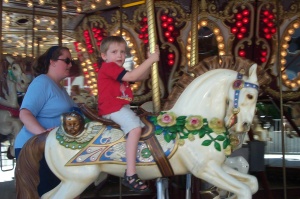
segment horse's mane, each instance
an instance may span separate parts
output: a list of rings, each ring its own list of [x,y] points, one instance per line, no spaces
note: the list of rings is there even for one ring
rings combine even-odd
[[[4,91],[5,92],[8,94],[9,91],[8,90],[7,78],[8,70],[8,65],[9,65],[7,61],[3,61],[3,59],[0,63],[1,64],[0,69],[0,97],[5,99],[5,95]]]
[[[37,135],[28,140],[22,149],[17,160],[15,172],[16,181],[17,199],[36,199],[40,198],[37,191],[37,188],[40,181],[39,176],[39,162],[42,158],[44,153],[45,143],[47,137],[49,132]]]
[[[254,64],[254,62],[250,60],[239,57],[229,56],[213,56],[205,59],[193,67],[190,67],[187,72],[185,72],[177,82],[169,95],[163,106],[163,110],[170,110],[174,105],[179,97],[185,89],[194,79],[203,74],[211,70],[216,69],[230,69],[239,72],[243,72],[247,76],[249,71],[250,66]],[[266,80],[269,76],[264,76],[265,72],[258,66],[258,71],[257,69],[258,77],[262,77],[263,75]],[[262,81],[268,81],[263,79],[259,84],[265,83]]]

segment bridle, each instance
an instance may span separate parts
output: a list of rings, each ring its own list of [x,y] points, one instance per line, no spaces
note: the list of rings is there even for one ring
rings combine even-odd
[[[229,129],[234,125],[237,123],[237,115],[240,111],[239,105],[239,101],[240,91],[244,88],[252,88],[257,90],[258,92],[259,86],[256,84],[251,83],[249,82],[245,82],[243,79],[242,81],[243,75],[244,74],[238,73],[237,75],[237,79],[233,82],[232,87],[235,91],[234,94],[234,105],[232,111],[233,115],[231,116],[229,125],[226,127]]]

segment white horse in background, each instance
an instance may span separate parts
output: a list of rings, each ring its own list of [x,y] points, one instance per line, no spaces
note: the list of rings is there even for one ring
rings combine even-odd
[[[256,105],[258,93],[258,84],[256,71],[257,65],[253,64],[249,69],[249,77],[228,69],[219,69],[211,70],[196,78],[189,84],[181,94],[172,108],[162,113],[157,117],[151,115],[153,128],[157,137],[161,136],[174,144],[171,152],[167,157],[171,175],[181,175],[189,173],[221,189],[232,193],[239,199],[251,199],[253,194],[258,190],[258,183],[255,177],[238,171],[225,164],[226,156],[232,152],[228,134],[224,132],[226,126],[230,131],[239,133],[248,131],[252,122]],[[114,137],[118,134],[111,134],[111,138],[107,140],[106,145],[88,145],[80,149],[78,143],[73,148],[70,144],[83,139],[82,134],[75,136],[67,135],[59,142],[57,138],[58,132],[63,132],[63,127],[54,128],[49,134],[43,134],[35,136],[26,143],[19,156],[16,171],[17,192],[18,198],[27,199],[39,198],[36,191],[36,187],[38,183],[38,161],[36,157],[40,157],[45,153],[46,161],[53,172],[62,182],[56,187],[43,195],[41,199],[56,198],[72,199],[81,194],[89,185],[95,181],[100,174],[109,174],[122,177],[126,168],[123,151],[124,137]],[[138,152],[137,172],[141,179],[148,180],[163,177],[161,165],[155,159],[156,153],[149,153],[153,148],[141,141],[141,147]],[[100,132],[100,136],[110,128],[101,123],[86,123],[86,129],[91,128]],[[110,159],[104,156],[111,150],[119,155],[123,161]],[[88,144],[97,144],[99,139],[95,136]],[[173,129],[173,134],[165,129]],[[163,149],[167,145],[161,145]],[[174,127],[179,130],[174,131]],[[85,138],[87,133],[83,133]],[[66,166],[74,164],[74,166]]]
[[[6,59],[10,66],[7,69],[3,64],[2,68],[2,79],[3,81],[0,87],[1,92],[0,93],[0,134],[7,136],[10,143],[10,148],[9,146],[8,154],[9,158],[14,158],[14,149],[13,145],[16,136],[22,127],[22,123],[18,117],[19,112],[18,95],[24,95],[31,81],[31,78],[25,74],[24,69],[10,56],[6,56]]]

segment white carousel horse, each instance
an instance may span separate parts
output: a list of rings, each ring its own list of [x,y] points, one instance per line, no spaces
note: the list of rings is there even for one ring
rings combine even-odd
[[[23,71],[20,65],[10,56],[6,56],[6,59],[10,65],[7,71],[3,71],[1,75],[2,75],[2,81],[1,90],[2,96],[0,96],[0,134],[8,137],[10,143],[9,152],[8,156],[14,157],[14,149],[13,145],[16,136],[22,127],[22,122],[18,118],[19,110],[18,97],[18,93],[20,94],[25,93],[28,87],[31,80]]]
[[[257,65],[253,64],[249,69],[249,77],[228,69],[216,69],[207,72],[193,80],[184,90],[172,108],[156,117],[152,116],[152,121],[155,126],[156,137],[160,142],[163,149],[173,141],[173,148],[168,148],[169,154],[167,158],[172,175],[181,175],[189,173],[221,189],[234,193],[238,199],[251,199],[253,194],[258,190],[258,183],[255,177],[238,171],[225,164],[226,156],[230,154],[231,150],[230,142],[224,126],[237,133],[248,131],[252,122],[256,105],[258,93],[258,84],[256,71]],[[110,138],[103,143],[99,143],[99,138],[95,137],[89,142],[100,146],[89,146],[69,145],[78,138],[67,135],[60,137],[60,143],[56,138],[59,132],[64,134],[62,126],[54,129],[48,134],[43,134],[35,136],[26,143],[19,156],[16,170],[17,190],[18,197],[23,199],[30,198],[38,198],[36,187],[38,183],[38,160],[45,151],[46,160],[53,173],[61,179],[61,183],[52,190],[43,195],[41,199],[56,198],[72,199],[81,194],[90,184],[94,182],[101,173],[123,177],[126,166],[124,151],[124,138],[120,136],[116,138],[119,133],[111,133]],[[156,153],[149,153],[149,149],[142,143],[138,151],[137,164],[137,173],[141,179],[148,180],[163,177],[163,170],[155,159]],[[86,123],[86,131],[91,128],[90,132],[102,130],[103,135],[112,129],[101,124]],[[116,144],[107,149],[105,144]],[[79,136],[81,140],[87,137],[86,132],[83,137]],[[100,160],[95,164],[91,164],[96,160]],[[111,160],[109,156],[117,158]],[[30,168],[27,173],[26,167]]]

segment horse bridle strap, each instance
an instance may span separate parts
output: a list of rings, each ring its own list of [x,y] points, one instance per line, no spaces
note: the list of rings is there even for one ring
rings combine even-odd
[[[257,90],[258,90],[259,86],[255,84],[249,82],[245,82],[242,80],[243,74],[239,73],[237,74],[237,78],[233,83],[233,89],[235,90],[234,97],[234,104],[233,113],[236,114],[239,112],[239,108],[238,105],[240,90],[243,88],[253,88]]]
[[[153,157],[162,175],[162,177],[167,177],[174,176],[174,173],[171,165],[163,150],[154,133],[153,132],[154,126],[147,120],[143,117],[141,117],[141,119],[145,125],[149,127],[150,125],[151,135],[153,136],[148,136],[147,135],[148,139],[144,140],[148,147],[151,152],[151,154]]]
[[[249,82],[245,82],[242,80],[243,74],[239,73],[237,75],[237,79],[234,81],[232,86],[235,91],[234,96],[234,103],[232,112],[233,114],[231,117],[230,121],[230,125],[227,127],[230,128],[237,122],[237,114],[238,114],[240,110],[238,104],[239,104],[239,100],[240,90],[243,88],[252,88],[258,90],[259,88],[259,86],[255,84]]]

